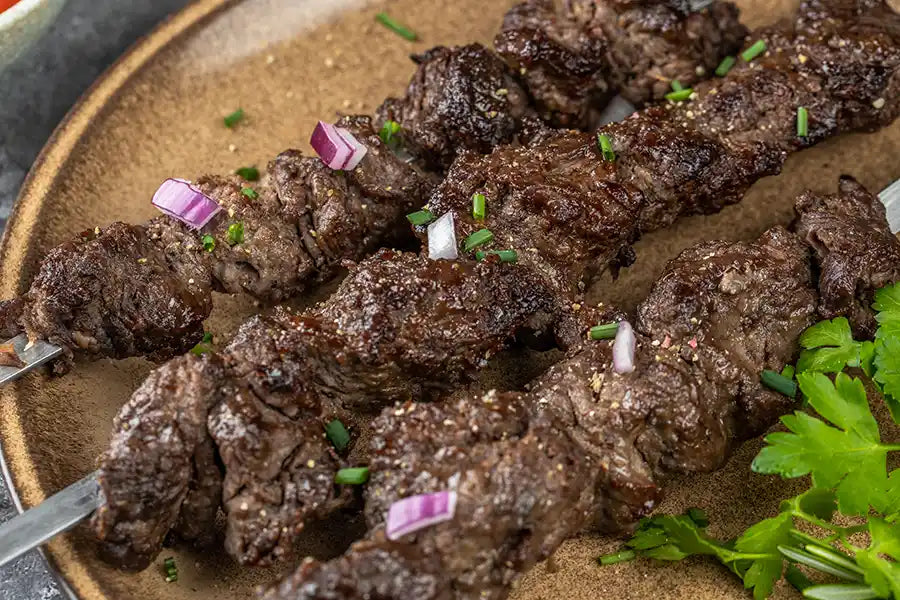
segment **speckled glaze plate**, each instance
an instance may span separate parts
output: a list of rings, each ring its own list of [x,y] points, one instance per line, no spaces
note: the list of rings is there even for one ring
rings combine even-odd
[[[171,176],[191,178],[203,173],[225,173],[246,165],[264,166],[280,149],[303,147],[316,120],[342,112],[371,112],[386,95],[400,93],[413,70],[407,54],[435,45],[490,40],[511,0],[397,0],[383,3],[363,0],[198,0],[143,40],[98,81],[64,121],[46,147],[25,184],[0,251],[0,295],[10,297],[25,290],[44,251],[82,230],[115,220],[139,221],[154,215],[149,199],[161,180]],[[64,379],[36,373],[0,391],[0,432],[9,472],[22,504],[29,507],[89,472],[108,439],[113,415],[152,366],[144,360],[82,362]],[[853,174],[873,190],[900,176],[900,123],[877,134],[841,137],[792,158],[781,176],[758,183],[743,203],[715,216],[686,219],[671,229],[649,236],[637,246],[639,261],[616,282],[602,281],[594,294],[629,309],[642,297],[668,258],[702,238],[752,238],[771,225],[790,221],[792,200],[803,188],[834,189],[839,172]],[[568,542],[554,558],[526,575],[513,596],[519,600],[672,598],[698,600],[747,598],[737,581],[715,564],[700,560],[665,569],[641,562],[599,569],[594,557],[617,546],[617,540],[585,536]],[[139,574],[123,574],[98,562],[89,532],[83,526],[47,545],[47,558],[77,597],[91,600],[133,598],[151,600],[247,598],[257,584],[272,580],[278,572],[239,569],[220,550],[198,553],[188,548],[171,549],[179,565],[179,582],[166,584],[159,564]],[[664,511],[696,504],[710,511],[714,533],[729,536],[777,509],[778,499],[792,492],[783,481],[751,474],[747,466],[758,446],[750,443],[722,472],[675,481]],[[346,517],[311,528],[302,551],[322,555],[336,552],[349,536]],[[788,15],[797,7],[793,0],[740,0],[745,22],[753,28]],[[240,319],[256,309],[244,299],[218,296],[209,327],[218,334],[228,333]],[[422,42],[408,43],[373,22],[377,10],[387,10],[419,32]],[[232,131],[222,126],[222,117],[241,106],[248,118]],[[502,363],[485,377],[503,379],[505,371]],[[791,597],[792,591],[779,589],[779,597]]]

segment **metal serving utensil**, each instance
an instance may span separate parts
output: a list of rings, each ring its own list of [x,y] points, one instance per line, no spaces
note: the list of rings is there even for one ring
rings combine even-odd
[[[32,508],[0,525],[0,566],[37,547],[73,527],[82,520],[88,518],[103,502],[96,471],[71,485]],[[18,336],[11,340],[20,356],[28,364],[20,369],[5,367],[0,368],[0,384],[17,378],[35,367],[60,355],[62,351],[59,347],[43,342],[36,342],[27,350],[18,351],[25,345],[25,336]],[[887,209],[888,220],[892,233],[900,232],[900,178],[879,193],[879,198]]]

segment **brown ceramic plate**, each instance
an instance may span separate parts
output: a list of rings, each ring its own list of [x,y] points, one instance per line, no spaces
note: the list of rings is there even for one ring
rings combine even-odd
[[[200,0],[164,24],[122,58],[76,106],[47,145],[25,185],[8,228],[0,256],[0,295],[7,298],[26,289],[45,250],[83,230],[115,220],[140,221],[154,214],[148,198],[165,177],[232,172],[237,166],[263,165],[281,149],[304,146],[315,120],[342,112],[371,112],[386,95],[401,91],[413,69],[406,55],[431,45],[490,40],[511,0],[396,0],[388,3],[357,0]],[[80,363],[68,377],[53,379],[37,374],[0,391],[0,432],[11,476],[23,505],[31,506],[92,470],[94,461],[108,439],[112,417],[151,366],[143,360]],[[597,296],[629,307],[644,294],[666,260],[686,245],[708,238],[751,238],[772,224],[790,221],[792,198],[804,188],[834,189],[839,173],[848,172],[877,190],[899,175],[900,123],[877,134],[842,137],[791,159],[783,175],[757,184],[744,203],[713,217],[687,219],[670,230],[647,238],[638,246],[639,262],[618,281],[601,284]],[[639,563],[599,569],[594,560],[598,553],[614,548],[617,541],[587,536],[568,542],[549,565],[538,566],[520,585],[515,598],[532,600],[562,598],[670,598],[699,599],[746,598],[746,594],[726,571],[702,559],[666,569]],[[248,597],[254,585],[272,579],[274,572],[239,569],[220,552],[195,553],[188,549],[172,549],[181,573],[177,584],[165,584],[160,567],[136,575],[119,573],[97,561],[89,532],[81,528],[48,544],[48,558],[78,597],[89,599],[224,599]],[[732,536],[752,520],[773,512],[788,489],[779,480],[749,474],[748,463],[756,448],[751,444],[722,472],[675,482],[666,510],[697,504],[712,514],[715,533]],[[741,0],[746,24],[756,27],[790,14],[796,7],[792,0]],[[311,530],[306,550],[320,554],[335,551],[346,537],[346,523],[335,521]],[[223,334],[254,308],[244,300],[220,296],[210,328]],[[385,8],[420,32],[422,42],[411,44],[373,23],[373,14]],[[223,127],[222,117],[239,107],[245,109],[248,118],[232,131]],[[504,377],[502,367],[487,377]]]

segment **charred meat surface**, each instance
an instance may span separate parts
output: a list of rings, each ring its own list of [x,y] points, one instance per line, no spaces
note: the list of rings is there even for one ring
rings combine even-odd
[[[824,320],[844,315],[849,319],[856,333],[865,338],[872,337],[877,326],[870,309],[874,299],[874,292],[885,285],[900,278],[900,240],[892,234],[886,220],[886,209],[877,197],[852,178],[842,177],[838,194],[826,195],[808,193],[802,196],[795,205],[799,218],[796,226],[799,233],[816,253],[821,270],[819,290],[821,298],[820,315]]]
[[[700,12],[691,12],[681,2],[596,2],[592,0],[527,0],[509,11],[494,44],[498,51],[514,69],[518,70],[542,117],[564,127],[589,127],[608,98],[618,92],[631,102],[639,105],[662,97],[671,90],[671,81],[677,80],[686,87],[692,86],[714,70],[724,56],[735,53],[748,31],[738,22],[738,11],[732,4],[716,2]]]
[[[207,450],[200,442],[210,438],[224,468],[221,494],[227,517],[226,548],[241,563],[266,564],[288,554],[305,520],[325,515],[349,500],[347,492],[334,491],[333,476],[342,463],[323,434],[324,424],[349,412],[375,412],[399,398],[437,397],[449,386],[463,381],[520,329],[546,328],[557,311],[554,298],[528,270],[499,262],[465,263],[434,261],[412,254],[383,250],[357,267],[327,302],[300,316],[281,309],[273,317],[256,317],[242,327],[235,339],[223,352],[203,359],[178,358],[155,372],[121,411],[113,443],[101,462],[101,482],[111,506],[100,512],[94,524],[104,544],[105,556],[133,568],[146,565],[177,518],[180,506],[194,509],[184,498],[189,488],[208,488],[201,480],[192,478],[191,460],[200,464],[205,457],[191,454]],[[180,397],[186,406],[196,404],[202,420],[187,442],[169,432]],[[142,495],[129,512],[128,498],[144,493],[154,497],[151,508],[142,509]],[[152,440],[146,453],[127,445],[139,439]],[[184,462],[184,468],[171,469],[172,455]],[[133,485],[123,480],[126,471],[136,478]],[[113,536],[108,531],[140,532]],[[183,388],[182,380],[194,382],[194,387]],[[155,497],[143,488],[160,489]],[[131,423],[138,417],[139,431]]]
[[[305,157],[298,151],[283,152],[270,164],[268,177],[253,189],[258,193],[252,198],[241,192],[247,184],[235,178],[201,177],[195,184],[224,209],[202,231],[196,231],[168,217],[157,217],[142,225],[113,224],[84,234],[80,240],[63,244],[49,253],[31,287],[19,303],[8,304],[2,314],[15,321],[3,325],[10,333],[24,329],[31,339],[44,339],[64,347],[71,356],[75,349],[113,357],[148,355],[158,360],[188,351],[202,337],[202,322],[211,312],[211,291],[244,292],[271,303],[288,299],[312,285],[335,276],[343,260],[359,260],[383,244],[391,244],[410,235],[402,217],[425,202],[434,181],[404,162],[382,144],[367,117],[346,117],[337,124],[350,130],[369,150],[359,167],[350,172],[331,171],[317,157]],[[229,226],[240,223],[243,232],[239,239],[228,235]],[[203,235],[213,236],[214,248],[204,247]]]
[[[651,512],[660,497],[666,475],[719,469],[738,442],[756,435],[794,405],[790,400],[759,384],[762,369],[778,369],[797,357],[799,333],[817,320],[818,286],[812,275],[817,257],[804,242],[805,237],[776,226],[754,242],[707,242],[690,249],[671,262],[637,312],[638,343],[634,371],[621,374],[613,369],[610,342],[590,342],[535,381],[526,394],[495,392],[443,406],[408,404],[385,410],[373,425],[371,477],[367,490],[367,514],[371,533],[338,558],[324,563],[308,559],[293,573],[263,594],[265,599],[504,599],[516,578],[586,526],[607,530],[625,527]],[[385,516],[392,503],[407,496],[449,490],[457,492],[456,512],[451,520],[423,528],[392,541],[385,535]],[[870,208],[859,202],[832,202],[821,210],[855,218],[861,232],[878,233],[885,221],[865,218]],[[887,264],[892,259],[863,244],[847,251]],[[840,195],[846,198],[859,192],[843,185]]]

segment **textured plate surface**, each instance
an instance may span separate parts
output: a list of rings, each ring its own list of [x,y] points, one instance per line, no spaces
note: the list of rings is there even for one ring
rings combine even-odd
[[[254,164],[261,167],[282,148],[303,147],[315,120],[338,112],[370,112],[386,95],[400,93],[413,69],[406,55],[433,45],[490,40],[511,0],[397,0],[385,3],[362,0],[199,0],[146,38],[97,83],[53,136],[25,186],[0,251],[0,297],[9,297],[25,289],[43,252],[82,230],[117,219],[137,221],[154,215],[148,199],[160,181],[170,176],[191,178]],[[30,506],[94,469],[95,459],[108,439],[112,416],[151,367],[143,360],[80,363],[69,377],[54,379],[36,373],[0,391],[0,435],[15,485],[24,505]],[[629,308],[642,297],[666,260],[687,245],[708,238],[751,238],[772,224],[790,221],[792,198],[804,188],[834,189],[839,172],[850,173],[875,190],[899,176],[900,123],[883,132],[837,139],[791,159],[782,176],[758,183],[743,204],[715,216],[688,219],[637,244],[639,261],[616,282],[601,282],[594,295]],[[746,594],[724,570],[702,559],[669,569],[641,563],[598,569],[593,557],[616,546],[616,540],[585,536],[568,542],[551,562],[539,566],[525,578],[514,596],[520,600],[617,598],[742,599]],[[164,584],[161,566],[136,575],[119,573],[97,561],[88,531],[80,527],[48,545],[50,559],[75,592],[84,599],[228,599],[249,597],[253,586],[273,578],[273,571],[239,570],[220,552],[195,553],[188,548],[171,549],[179,565],[179,583]],[[722,472],[676,481],[664,510],[696,505],[709,510],[717,534],[731,536],[754,519],[771,513],[790,488],[780,481],[750,474],[748,464],[756,448],[751,443]],[[794,0],[740,0],[746,24],[758,27],[790,14],[797,6]],[[347,537],[346,518],[311,529],[304,550],[321,555],[334,551]],[[218,334],[226,333],[254,306],[238,298],[218,296],[210,328]],[[384,8],[419,32],[423,41],[412,45],[374,24],[373,15]],[[241,106],[248,118],[234,130],[224,128],[220,117]],[[485,377],[502,380],[515,369],[493,368]]]

